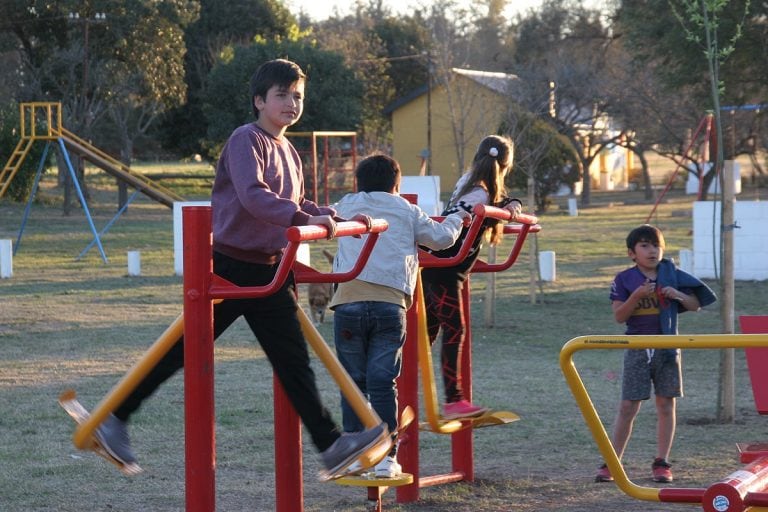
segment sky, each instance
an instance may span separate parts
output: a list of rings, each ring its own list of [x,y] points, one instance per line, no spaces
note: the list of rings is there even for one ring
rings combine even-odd
[[[355,2],[351,0],[284,0],[285,5],[297,16],[301,9],[314,20],[318,21],[326,18],[337,10],[342,15],[351,13]],[[508,20],[518,13],[522,13],[533,7],[541,6],[543,0],[509,0],[505,14]],[[396,13],[411,12],[415,6],[429,4],[424,0],[384,0],[384,5]],[[586,2],[587,5],[600,5],[600,0],[591,0]],[[459,5],[471,5],[471,0],[458,0]]]

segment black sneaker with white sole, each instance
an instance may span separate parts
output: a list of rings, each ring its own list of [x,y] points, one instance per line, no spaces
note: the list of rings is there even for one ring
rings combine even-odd
[[[360,432],[347,434],[341,436],[327,449],[321,453],[322,460],[325,470],[321,476],[321,479],[326,480],[332,479],[339,476],[363,454],[369,449],[378,443],[388,438],[389,434],[388,429],[385,423],[381,423],[380,425]]]
[[[136,457],[131,448],[130,441],[127,430],[127,424],[112,414],[111,413],[95,431],[95,436],[104,449],[113,457],[125,465],[137,464]]]

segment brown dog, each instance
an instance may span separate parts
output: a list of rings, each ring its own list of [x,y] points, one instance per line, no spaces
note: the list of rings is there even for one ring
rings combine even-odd
[[[309,283],[308,288],[308,300],[310,311],[310,315],[314,324],[318,325],[324,322],[324,316],[333,294],[333,283]],[[334,255],[325,249],[321,251],[332,266]]]

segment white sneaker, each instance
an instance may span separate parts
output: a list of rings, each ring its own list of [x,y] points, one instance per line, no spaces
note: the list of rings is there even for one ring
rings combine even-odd
[[[363,474],[366,470],[364,469],[359,461],[355,461],[353,464],[348,467],[345,473],[345,476],[357,476]]]
[[[399,477],[402,473],[402,468],[394,456],[387,456],[375,465],[374,471],[377,478],[394,478]]]

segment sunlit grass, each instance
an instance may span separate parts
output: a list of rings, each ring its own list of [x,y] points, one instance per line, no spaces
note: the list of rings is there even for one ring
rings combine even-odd
[[[76,207],[70,216],[62,216],[61,191],[47,178],[44,189],[49,201],[33,205],[14,264],[14,278],[0,280],[0,500],[2,511],[184,510],[183,375],[170,379],[138,412],[130,428],[145,474],[129,481],[91,454],[76,451],[71,442],[73,426],[55,402],[61,390],[73,387],[91,408],[116,384],[182,310],[182,279],[174,274],[171,210],[139,197],[101,239],[109,261],[105,264],[94,246],[80,261],[75,259],[92,238],[83,212]],[[418,504],[395,504],[393,490],[385,494],[386,511],[508,511],[676,510],[630,499],[614,487],[591,484],[600,456],[558,368],[559,349],[570,339],[580,335],[621,333],[610,312],[608,288],[615,273],[629,265],[624,239],[630,229],[643,222],[653,207],[637,193],[594,193],[593,204],[570,218],[563,198],[555,199],[555,208],[540,217],[539,249],[556,251],[556,282],[534,283],[535,301],[531,301],[528,245],[513,268],[496,276],[493,326],[484,325],[486,275],[472,275],[473,394],[478,403],[519,413],[522,419],[512,425],[480,429],[474,435],[476,482],[423,488]],[[216,342],[217,508],[221,510],[274,510],[272,376],[269,365],[245,323],[237,322]],[[719,354],[715,351],[687,351],[683,357],[686,395],[680,402],[673,465],[681,486],[705,486],[738,468],[735,442],[764,441],[765,421],[755,413],[742,355],[737,358],[737,422],[731,426],[714,423]],[[579,353],[575,360],[600,417],[610,426],[619,397],[621,351]],[[365,503],[364,490],[317,483],[318,458],[305,434],[305,511],[359,511]],[[669,257],[692,245],[691,199],[675,191],[659,206],[652,220],[665,231]],[[625,462],[631,477],[645,485],[655,438],[653,405],[646,404],[638,418]],[[423,432],[419,438],[422,475],[450,472],[450,438]],[[116,211],[115,181],[94,174],[89,205],[99,230]],[[736,282],[736,314],[767,314],[768,282]],[[719,308],[681,316],[681,333],[707,333],[721,330]],[[16,239],[25,206],[0,200],[0,238]],[[314,363],[325,402],[338,419],[338,390],[323,368]],[[324,272],[329,268],[320,250],[336,250],[334,241],[310,243],[312,264]],[[126,252],[141,250],[142,276],[128,277]],[[328,318],[319,331],[330,342],[332,325]],[[193,192],[198,199],[208,192],[201,184]],[[508,241],[498,252],[500,259],[510,248]],[[157,167],[156,173],[176,171]]]

